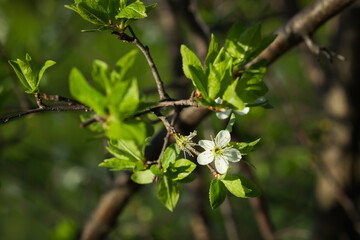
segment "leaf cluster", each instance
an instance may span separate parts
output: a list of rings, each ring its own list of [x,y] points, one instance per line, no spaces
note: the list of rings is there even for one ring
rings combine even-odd
[[[267,46],[275,39],[275,35],[262,38],[261,33],[261,25],[256,25],[246,29],[242,24],[238,23],[229,30],[226,40],[225,46],[219,49],[219,44],[213,35],[211,41],[206,58],[204,67],[194,53],[184,45],[181,46],[181,53],[183,61],[183,70],[186,77],[191,79],[200,96],[196,100],[206,106],[212,107],[216,109],[229,108],[236,110],[243,110],[247,103],[252,103],[266,93],[268,89],[262,80],[266,71],[266,61],[261,61],[246,69],[241,70],[245,65],[253,59]],[[215,100],[220,98],[222,103],[218,104]]]
[[[126,0],[75,0],[75,4],[67,5],[64,6],[78,13],[82,18],[91,23],[100,26],[96,29],[88,30],[83,30],[84,32],[95,31],[103,31],[108,30],[124,32],[124,31],[130,24],[139,19],[146,18],[149,12],[156,7],[156,4],[145,6],[142,1],[137,0],[133,2]]]

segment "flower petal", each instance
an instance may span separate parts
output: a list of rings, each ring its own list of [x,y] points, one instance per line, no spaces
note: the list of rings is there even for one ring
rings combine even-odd
[[[206,165],[210,163],[214,160],[214,156],[213,152],[209,151],[205,151],[201,153],[197,158],[197,162],[201,165]]]
[[[239,150],[238,150],[234,148],[229,148],[221,155],[227,160],[233,162],[237,162],[241,160],[242,156]]]
[[[229,117],[231,114],[232,110],[230,109],[229,109],[225,111],[216,112],[217,119],[218,117],[221,121],[222,120],[229,118]]]
[[[215,147],[215,143],[213,141],[205,140],[200,140],[199,143],[200,146],[206,150],[211,150]]]
[[[229,132],[225,130],[221,130],[217,135],[215,139],[215,145],[221,148],[225,148],[229,143],[231,139],[230,133]]]
[[[243,110],[239,111],[235,111],[235,113],[237,113],[239,115],[245,115],[249,113],[250,109],[249,107],[245,107]]]
[[[222,104],[222,99],[219,97],[214,100],[216,102],[214,103],[221,104]]]
[[[229,166],[229,162],[225,160],[225,159],[220,156],[219,156],[215,158],[215,167],[218,173],[221,174],[225,174]]]

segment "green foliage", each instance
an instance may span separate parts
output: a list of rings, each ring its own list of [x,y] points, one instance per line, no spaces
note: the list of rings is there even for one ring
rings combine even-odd
[[[224,201],[225,200],[227,191],[225,186],[220,180],[215,178],[216,179],[213,179],[210,185],[209,196],[210,204],[212,209],[214,209],[221,205]]]
[[[8,61],[12,68],[13,68],[21,83],[27,90],[24,92],[30,93],[34,93],[38,91],[39,89],[40,80],[41,80],[46,69],[54,65],[56,63],[55,62],[51,60],[47,60],[43,66],[41,68],[38,74],[36,76],[31,62],[31,58],[29,54],[27,52],[26,57],[24,62],[20,59],[15,60],[17,61],[11,60]]]
[[[274,36],[263,38],[261,36],[261,26],[257,25],[247,29],[239,23],[233,26],[228,33],[225,46],[219,50],[219,45],[214,36],[212,35],[211,41],[205,61],[205,68],[203,68],[201,62],[192,51],[185,46],[181,46],[181,53],[183,61],[183,70],[186,77],[191,79],[198,92],[202,94],[197,99],[201,104],[219,109],[230,108],[234,110],[243,110],[246,103],[252,103],[267,92],[267,88],[262,80],[266,71],[266,62],[262,61],[255,64],[244,70],[240,71],[241,67],[255,57],[267,46],[274,40]],[[215,100],[221,98],[221,104],[216,104]],[[234,73],[239,74],[241,78],[235,78]]]
[[[171,211],[173,211],[178,201],[179,197],[179,190],[176,182],[172,180],[166,176],[164,176],[160,181],[160,183],[158,193],[158,197],[159,199],[164,205],[167,208]]]
[[[155,176],[150,169],[143,169],[145,170],[136,171],[131,175],[131,179],[135,182],[139,184],[149,184],[153,182]]]
[[[161,160],[162,164],[162,166],[164,169],[166,171],[168,167],[172,164],[174,164],[178,155],[176,148],[176,144],[173,144],[167,147]]]
[[[238,175],[226,175],[224,178],[220,179],[221,181],[225,186],[228,190],[230,192],[237,197],[246,198],[257,197],[261,195],[260,191],[256,185],[250,180],[242,176]]]
[[[127,5],[129,1],[119,0],[75,0],[75,4],[67,5],[64,6],[78,13],[82,18],[91,23],[100,26],[99,28],[90,30],[86,30],[83,32],[100,31],[106,31],[110,30],[123,32],[130,24],[139,19],[146,18],[149,12],[156,7],[156,4],[145,6],[142,1],[137,0]]]
[[[239,150],[240,151],[242,155],[247,155],[255,150],[255,145],[257,145],[260,140],[260,138],[254,141],[249,143],[241,142],[230,142],[230,145],[235,148]]]

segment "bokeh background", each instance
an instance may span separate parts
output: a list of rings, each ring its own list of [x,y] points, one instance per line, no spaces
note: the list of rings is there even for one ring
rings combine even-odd
[[[353,236],[358,214],[352,211],[359,206],[359,181],[357,172],[359,159],[359,58],[359,6],[353,6],[323,25],[312,37],[314,42],[345,56],[346,62],[335,61],[331,62],[323,56],[315,56],[303,44],[286,53],[269,67],[265,81],[269,88],[268,98],[274,109],[253,108],[248,115],[237,117],[236,130],[242,141],[261,140],[255,151],[246,158],[256,167],[251,170],[263,193],[263,199],[277,239],[337,239],[342,234]],[[80,129],[79,112],[48,113],[31,115],[0,125],[0,238],[12,240],[33,239],[75,239],[101,196],[108,189],[109,183],[119,174],[97,166],[105,157],[104,141],[86,129]],[[71,68],[77,66],[89,80],[93,59],[101,59],[113,67],[118,59],[135,47],[121,42],[108,33],[80,33],[81,29],[90,29],[90,25],[64,6],[73,1],[39,0],[0,0],[0,116],[20,111],[25,107],[24,98],[35,108],[36,104],[32,97],[24,94],[18,80],[13,78],[8,68],[7,59],[24,58],[28,52],[38,67],[49,58],[58,63],[46,72],[40,87],[41,92],[69,97],[68,78]],[[194,216],[198,205],[196,201],[200,198],[206,225],[213,239],[263,239],[250,201],[229,196],[223,206],[211,211],[207,196],[211,176],[207,169],[202,169],[203,182],[182,187],[178,206],[172,214],[156,198],[157,185],[144,187],[131,200],[118,220],[118,225],[110,235],[109,239],[200,239]],[[179,7],[174,18],[170,17],[172,6],[180,6],[188,1],[158,0],[158,6],[147,19],[138,21],[133,28],[144,44],[148,45],[162,77],[173,95],[189,94],[191,90],[178,92],[176,83],[187,81],[181,77],[181,63],[178,58],[179,43],[186,44],[201,55],[203,51],[200,46],[199,33],[194,31],[187,16]],[[269,34],[284,23],[294,14],[313,1],[307,0],[288,1],[284,0],[197,0],[198,15],[206,26],[222,43],[227,31],[233,23],[240,21],[248,26],[261,22],[263,34]],[[144,57],[140,53],[132,72],[137,77],[144,92],[152,93],[155,85]],[[224,123],[211,114],[199,127],[199,131],[205,134],[216,132],[224,127]],[[349,200],[353,207],[350,211],[355,217],[345,213],[341,200]],[[336,190],[341,186],[343,199]],[[148,5],[156,1],[143,1]],[[173,18],[176,22],[169,23]]]

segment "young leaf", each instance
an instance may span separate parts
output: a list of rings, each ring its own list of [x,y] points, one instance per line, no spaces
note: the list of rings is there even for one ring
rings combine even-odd
[[[24,75],[22,74],[24,73],[22,73],[17,61],[9,60],[8,62],[14,70],[19,79],[21,83],[27,90],[31,90],[31,88],[29,84],[27,82]]]
[[[106,115],[105,107],[106,101],[104,96],[99,92],[88,84],[81,72],[76,68],[73,68],[71,71],[69,81],[69,85],[70,91],[73,97],[80,102],[88,106],[94,110],[97,114],[102,115]]]
[[[259,197],[261,193],[257,186],[250,180],[242,176],[238,175],[226,175],[224,179],[221,179],[227,189],[234,195],[238,197],[244,198]]]
[[[46,70],[47,69],[52,66],[56,64],[57,63],[51,60],[47,60],[43,66],[42,67],[38,74],[36,86],[37,89],[39,86],[40,80],[41,80],[43,75]]]
[[[180,49],[182,57],[183,65],[183,69],[184,73],[187,78],[192,79],[192,76],[189,69],[189,66],[193,66],[195,68],[202,69],[202,65],[200,61],[196,55],[188,48],[184,45],[181,45],[181,49]]]
[[[27,82],[30,87],[31,91],[29,93],[35,92],[37,90],[36,87],[37,78],[34,73],[32,69],[31,62],[31,58],[27,53],[26,56],[26,60],[24,61],[17,59],[17,62],[21,71]]]
[[[143,160],[144,158],[142,154],[139,149],[139,147],[134,141],[118,140],[110,140],[109,143],[109,147],[107,147],[107,150],[113,155],[117,158],[125,158],[131,161],[136,162]]]
[[[179,191],[176,183],[171,180],[166,176],[164,176],[160,181],[160,183],[158,193],[158,197],[161,202],[172,212],[174,209],[178,201],[179,197]]]
[[[211,62],[212,63],[213,63],[215,59],[219,52],[218,46],[218,42],[216,40],[214,35],[212,33],[211,38],[211,40],[208,51],[206,58],[205,63],[206,68],[208,68]]]
[[[210,204],[212,209],[214,209],[221,205],[225,199],[226,197],[226,193],[227,191],[225,185],[218,179],[213,179],[210,186],[209,195]]]
[[[262,60],[252,65],[252,66],[245,70],[240,79],[236,89],[236,92],[241,99],[245,102],[249,103],[254,101],[260,97],[264,96],[268,89],[263,81],[263,78],[266,72],[266,60]]]
[[[242,155],[246,155],[254,151],[255,146],[260,140],[260,138],[254,141],[249,143],[241,142],[231,142],[230,145],[237,149],[241,152]]]
[[[234,113],[232,113],[230,117],[230,119],[227,125],[226,130],[230,132],[230,133],[232,132],[232,128],[235,122],[236,118]]]
[[[149,127],[147,122],[142,121],[138,120],[131,120],[121,121],[116,118],[112,116],[108,120],[105,125],[106,132],[107,136],[111,139],[120,140],[118,139],[126,140],[130,140],[135,142],[138,144],[142,144],[146,138],[146,137],[150,135],[151,127]]]
[[[167,172],[167,174],[173,181],[177,181],[181,180],[185,178],[192,173],[195,168],[196,168],[196,164],[186,159],[178,159],[180,160],[176,160],[174,164],[170,166]]]
[[[138,83],[136,78],[132,78],[129,85],[128,86],[127,90],[118,106],[118,112],[122,118],[126,118],[132,116],[137,111],[139,104],[139,92]]]
[[[171,165],[169,164],[174,164],[178,155],[176,149],[176,144],[171,144],[171,145],[167,147],[165,151],[161,160],[162,164],[162,166],[164,169],[165,170]]]
[[[148,13],[154,9],[157,5],[156,3],[151,5],[145,6],[146,10],[145,12]]]
[[[116,67],[120,69],[118,71],[119,75],[118,80],[121,81],[123,80],[131,67],[133,67],[138,51],[138,50],[135,49],[131,51],[118,60],[116,64]]]
[[[150,169],[152,173],[156,176],[162,176],[163,174],[157,166],[156,164],[152,165],[151,165]]]
[[[110,71],[108,66],[107,63],[104,62],[100,60],[94,60],[93,65],[92,71],[91,73],[94,84],[99,90],[101,90],[108,95],[109,94],[111,93],[112,87],[110,83]]]
[[[139,19],[147,17],[146,10],[146,9],[143,3],[142,2],[137,0],[124,8],[120,11],[116,17],[116,19],[122,18],[133,19]]]
[[[237,175],[227,175],[222,179],[221,180],[222,182],[225,186],[231,193],[237,197],[240,197],[245,198],[246,196],[246,194],[241,181],[240,177]]]
[[[150,169],[146,169],[146,170],[137,171],[135,172],[131,175],[131,179],[135,182],[139,184],[148,184],[152,183],[155,176],[151,171]]]
[[[231,104],[233,106],[233,110],[243,110],[245,106],[245,104],[236,91],[238,85],[239,79],[238,77],[225,91],[222,99],[224,102],[225,103]]]
[[[101,167],[109,167],[113,169],[110,169],[114,171],[127,170],[131,170],[135,168],[136,163],[130,160],[123,158],[125,159],[115,158],[108,158],[110,159],[106,159],[101,163],[98,165]]]

